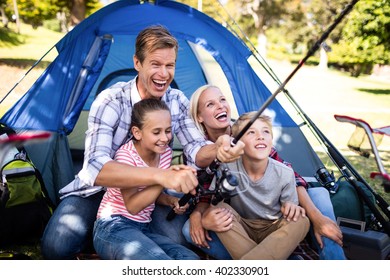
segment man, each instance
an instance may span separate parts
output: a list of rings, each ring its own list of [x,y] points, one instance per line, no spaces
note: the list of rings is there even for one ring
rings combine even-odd
[[[157,98],[165,101],[170,109],[172,117],[172,129],[180,142],[189,161],[201,168],[208,166],[216,157],[223,162],[228,162],[237,159],[242,153],[243,144],[239,143],[234,147],[230,147],[230,137],[222,137],[214,144],[207,144],[194,125],[188,114],[189,101],[181,91],[169,87],[174,77],[178,46],[177,40],[163,26],[151,26],[141,31],[137,37],[135,52],[133,59],[135,68],[138,72],[138,76],[129,82],[120,82],[105,90],[98,95],[91,108],[88,119],[88,129],[86,133],[84,163],[82,168],[75,180],[60,190],[61,201],[48,224],[44,233],[41,246],[44,259],[73,259],[83,250],[90,240],[98,207],[104,192],[104,187],[129,188],[141,185],[161,185],[166,188],[185,193],[194,193],[198,183],[194,169],[183,165],[166,170],[155,168],[138,168],[115,162],[113,157],[117,149],[129,139],[132,106],[141,99],[152,98]]]

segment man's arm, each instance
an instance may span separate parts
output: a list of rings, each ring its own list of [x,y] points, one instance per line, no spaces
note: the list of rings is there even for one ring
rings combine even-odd
[[[192,168],[184,165],[174,166],[169,169],[164,169],[148,167],[146,168],[132,166],[112,160],[104,164],[95,181],[95,185],[117,188],[125,188],[134,187],[142,185],[160,185],[166,188],[174,189],[178,192],[189,193],[189,192],[193,193],[198,183],[196,176],[195,170]]]

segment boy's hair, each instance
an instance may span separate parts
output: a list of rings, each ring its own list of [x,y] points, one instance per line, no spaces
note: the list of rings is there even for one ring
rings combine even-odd
[[[198,88],[192,95],[190,99],[189,113],[191,118],[194,122],[194,123],[197,128],[201,133],[204,138],[207,134],[207,132],[203,125],[198,121],[199,109],[198,107],[199,103],[199,99],[202,93],[208,89],[211,88],[219,88],[216,86],[208,84],[207,84]]]
[[[139,127],[137,128],[142,129],[144,125],[145,121],[145,115],[150,112],[162,110],[170,111],[168,107],[165,102],[158,99],[144,99],[134,104],[132,111],[131,122],[130,129],[134,126]]]
[[[135,50],[135,56],[139,59],[142,64],[147,54],[159,49],[174,48],[177,56],[178,50],[178,42],[164,26],[160,25],[152,25],[142,30],[138,35],[136,39]]]
[[[237,120],[236,120],[232,127],[232,135],[234,138],[238,136],[238,135],[242,129],[257,113],[257,111],[253,111],[242,114]],[[271,136],[273,136],[272,129],[272,118],[266,115],[261,115],[256,119],[265,122],[269,127],[271,131]]]

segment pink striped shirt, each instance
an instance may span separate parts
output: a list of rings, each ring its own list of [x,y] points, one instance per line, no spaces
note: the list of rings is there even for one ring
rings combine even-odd
[[[127,210],[121,192],[119,188],[108,188],[100,204],[97,215],[97,218],[107,217],[113,215],[121,215],[129,219],[142,223],[146,223],[151,221],[151,214],[155,207],[154,202],[142,210],[136,215],[130,214]],[[138,167],[148,167],[148,165],[144,162],[135,149],[133,141],[130,141],[119,148],[115,155],[115,160],[119,162]],[[160,156],[159,168],[166,169],[170,168],[172,157],[172,150],[168,147],[166,151],[162,154]],[[147,186],[139,186],[137,191],[142,191]]]

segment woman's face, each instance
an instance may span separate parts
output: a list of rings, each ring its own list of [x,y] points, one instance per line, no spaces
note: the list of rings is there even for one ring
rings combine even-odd
[[[208,131],[211,129],[225,129],[230,126],[231,118],[231,112],[230,107],[225,97],[219,89],[214,87],[210,87],[203,92],[200,96],[198,103],[198,121],[203,124]]]

